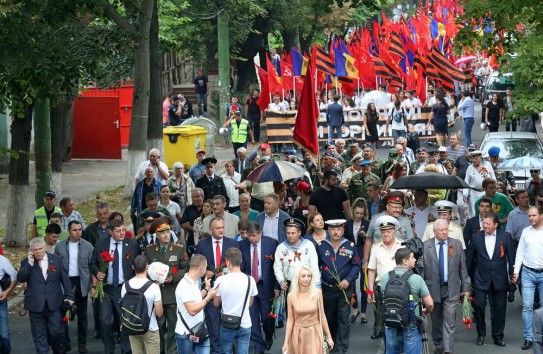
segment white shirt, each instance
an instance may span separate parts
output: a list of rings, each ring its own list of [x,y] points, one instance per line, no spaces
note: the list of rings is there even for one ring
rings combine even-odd
[[[415,230],[419,238],[422,238],[427,224],[428,224],[428,217],[431,213],[437,220],[438,215],[437,210],[434,206],[428,205],[425,209],[421,210],[417,207],[413,206],[405,211],[408,216],[412,216],[415,224]]]
[[[221,297],[222,305],[222,313],[230,315],[239,316],[243,313],[241,321],[241,328],[251,328],[252,324],[249,309],[251,300],[250,297],[258,295],[258,292],[254,278],[251,277],[241,272],[236,272],[220,276],[216,281],[214,286],[219,288],[217,295]],[[244,311],[243,306],[247,290],[247,286],[250,286],[247,300]]]
[[[300,265],[306,265],[310,267],[312,271],[316,286],[320,289],[321,283],[318,256],[314,244],[310,241],[306,239],[301,239],[301,242],[298,247],[299,258],[296,258],[296,254],[295,252],[286,240],[279,244],[276,250],[274,258],[274,274],[279,284],[287,280],[291,281]],[[287,261],[291,259],[291,263]]]
[[[413,98],[402,100],[401,106],[406,108],[407,120],[414,118],[417,109],[418,110],[420,114],[420,110],[422,105],[421,101],[417,98],[411,97]]]
[[[139,181],[143,180],[145,177],[145,169],[151,165],[151,164],[150,160],[146,160],[139,165],[136,173],[134,178],[138,180]],[[159,172],[158,166],[154,165],[153,164],[154,174],[154,178],[159,181],[165,184],[166,180],[162,178],[161,174]],[[161,169],[168,172],[168,166],[162,161],[160,161],[159,164]]]
[[[285,112],[285,108],[283,104],[280,102],[277,104],[273,102],[272,101],[269,105],[267,110],[270,111],[276,112],[283,113]]]
[[[444,243],[442,247],[443,247],[444,265],[444,277],[443,281],[448,283],[448,239],[444,241],[439,241],[436,237],[435,239],[436,257],[438,261],[438,266],[439,268],[440,253],[440,249],[441,247],[439,243],[442,242]],[[439,274],[439,270],[438,268],[438,272]]]
[[[0,255],[0,278],[1,278],[6,274],[10,275],[11,281],[16,280],[17,274],[17,272],[10,262],[6,257]],[[8,289],[3,289],[0,287],[1,291],[4,291]]]
[[[183,317],[183,319],[187,324],[191,328],[204,320],[204,311],[202,310],[193,316],[189,314],[184,304],[191,302],[195,305],[197,305],[203,301],[200,288],[198,285],[198,281],[194,281],[188,277],[188,274],[185,274],[184,278],[179,282],[176,288],[175,293],[178,312],[177,313],[177,321],[175,331],[177,334],[184,335],[190,334],[188,330],[180,319],[180,312]]]
[[[120,258],[118,263],[119,267],[119,284],[123,284],[125,281],[123,269],[122,264],[122,249],[123,245],[121,241],[115,241],[111,236],[110,241],[110,251],[111,255],[113,255],[115,250],[115,243],[118,243],[117,251]],[[113,281],[113,263],[115,262],[110,262],[107,275],[107,283],[112,285]]]
[[[69,277],[75,277],[79,276],[78,254],[79,250],[79,242],[77,243],[73,243],[69,241],[68,240],[69,251],[68,249],[69,259],[69,270],[68,268]]]
[[[239,206],[239,191],[234,187],[241,182],[241,175],[237,172],[234,171],[234,175],[230,176],[226,173],[222,174],[221,177],[223,180],[229,199],[229,207],[235,207]]]
[[[279,210],[277,210],[276,215],[272,217],[270,217],[267,213],[263,213],[265,214],[264,223],[262,229],[262,233],[264,236],[268,236],[278,240],[279,214]]]
[[[529,226],[522,231],[516,255],[514,270],[514,273],[519,273],[520,269],[523,264],[528,267],[536,269],[543,269],[543,252],[540,251],[543,249],[543,228],[536,229],[532,226]]]
[[[491,260],[493,256],[496,243],[496,230],[494,233],[490,235],[485,233],[485,238],[484,236],[486,250],[488,255]]]
[[[39,261],[39,266],[42,271],[42,273],[44,277],[44,279],[47,279],[47,273],[49,265],[48,259],[47,252],[46,252],[43,259]]]
[[[177,214],[181,214],[181,209],[178,203],[174,202],[175,201],[168,200],[168,204],[166,205],[160,204],[160,206],[165,207],[163,208],[167,209],[171,216],[171,218],[173,222],[173,228],[176,232],[180,232],[181,230],[178,220],[176,216]]]
[[[154,332],[159,330],[159,329],[155,312],[154,304],[162,301],[161,293],[159,285],[153,282],[149,287],[144,293],[147,303],[148,312],[150,319],[149,330]],[[133,278],[128,281],[132,289],[139,289],[145,285],[148,280],[143,278]],[[123,298],[126,293],[126,284],[123,284],[121,294]]]

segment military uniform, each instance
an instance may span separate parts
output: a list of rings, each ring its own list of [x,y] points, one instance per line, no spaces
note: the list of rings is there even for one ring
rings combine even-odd
[[[371,173],[379,177],[381,169],[384,162],[378,159],[373,159],[372,162],[371,169]]]
[[[189,267],[189,258],[183,245],[170,242],[165,246],[161,247],[160,242],[147,246],[145,253],[149,263],[160,262],[169,266],[172,274],[173,282],[160,285],[162,296],[162,301],[164,309],[164,316],[158,319],[161,338],[163,338],[167,328],[167,341],[161,341],[161,352],[165,354],[165,346],[167,346],[167,353],[173,354],[177,352],[175,338],[175,330],[177,318],[177,310],[175,292],[177,285],[188,271]]]
[[[141,228],[144,226],[144,220],[145,222],[143,215],[147,213],[152,213],[152,211],[151,211],[147,208],[142,211],[138,217],[137,222],[137,227],[134,231],[136,232]],[[168,210],[165,208],[159,205],[157,210],[155,211],[158,212],[158,213],[171,218],[172,217]]]
[[[351,204],[357,198],[361,197],[366,199],[368,199],[367,188],[367,184],[374,182],[381,182],[378,176],[372,173],[364,179],[363,173],[358,173],[353,176],[350,181],[347,191]]]
[[[444,167],[449,175],[451,175],[454,168],[454,162],[453,160],[449,158],[444,158],[446,159],[439,159],[438,162],[439,163]]]
[[[353,165],[352,159],[359,153],[352,155],[351,154],[349,150],[347,150],[341,155],[343,159],[345,162],[345,167],[349,167]]]

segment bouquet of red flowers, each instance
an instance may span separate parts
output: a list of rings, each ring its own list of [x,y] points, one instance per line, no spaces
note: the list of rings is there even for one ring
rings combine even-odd
[[[279,315],[283,310],[285,306],[286,300],[287,295],[286,290],[281,289],[281,290],[278,296],[274,297],[271,307],[272,311],[267,315],[275,320],[277,326],[277,324]],[[283,277],[284,281],[286,282],[288,278],[288,269],[285,265],[284,258],[280,258],[281,264],[281,270]],[[289,269],[292,261],[292,258],[287,260]]]
[[[323,268],[324,270],[329,272],[336,282],[338,287],[339,287],[340,283],[341,283],[341,279],[337,270],[337,268],[335,262],[335,257],[331,257],[330,259],[332,263],[334,270],[332,270],[327,266],[326,266]],[[348,304],[350,304],[350,303],[349,299],[348,299],[344,289],[341,289],[343,293],[345,299]]]
[[[99,254],[99,266],[100,272],[105,274],[109,266],[110,262],[113,262],[115,259],[112,253],[108,252],[109,251],[105,251]],[[104,280],[102,279],[103,280],[98,280],[98,282],[96,286],[96,290],[95,294],[94,299],[98,299],[102,301],[104,294]]]
[[[473,321],[471,317],[473,313],[473,309],[471,303],[475,300],[470,296],[464,296],[462,302],[462,323],[464,323],[466,327],[466,329],[471,329]]]

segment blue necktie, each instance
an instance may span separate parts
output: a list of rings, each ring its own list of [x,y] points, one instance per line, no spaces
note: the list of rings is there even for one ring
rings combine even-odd
[[[444,249],[443,251],[444,242],[439,242],[440,247],[439,252],[439,275],[440,285],[444,285],[445,281],[444,261]]]
[[[113,271],[113,278],[112,282],[114,287],[117,287],[119,284],[119,261],[120,263],[119,257],[118,246],[118,242],[116,242],[115,245],[114,256],[114,260],[112,265]]]

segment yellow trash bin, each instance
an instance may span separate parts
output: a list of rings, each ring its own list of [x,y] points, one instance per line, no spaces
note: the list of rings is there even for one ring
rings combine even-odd
[[[197,162],[196,156],[196,152],[200,150],[204,150],[205,146],[207,130],[200,126],[187,125],[185,126],[169,126],[163,129],[164,151],[164,161],[171,170],[174,163],[179,161],[184,163],[186,173],[192,165]]]

